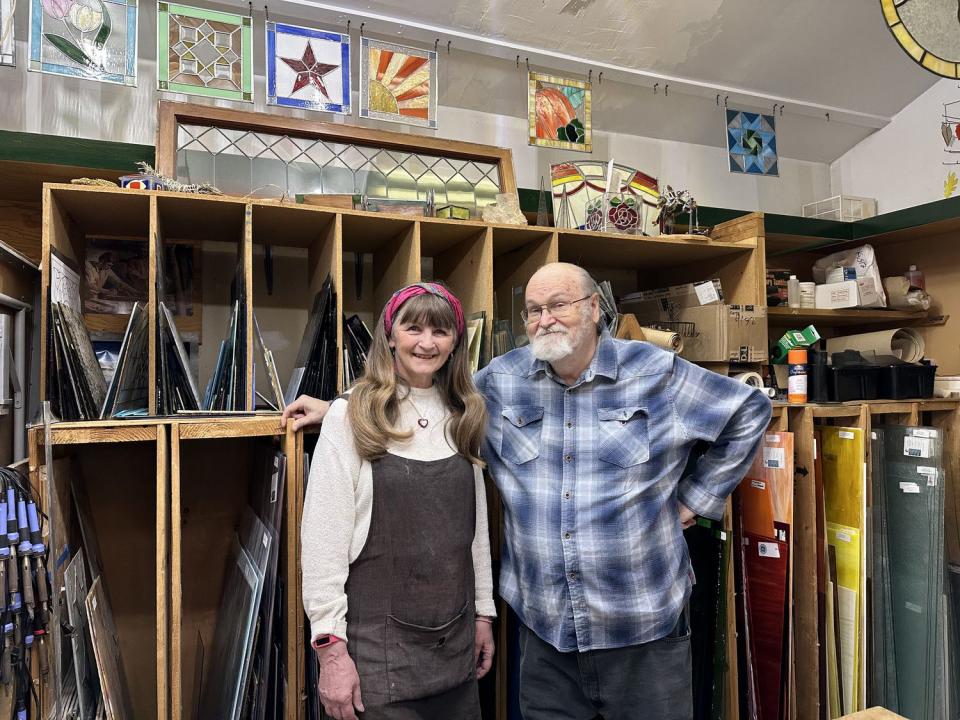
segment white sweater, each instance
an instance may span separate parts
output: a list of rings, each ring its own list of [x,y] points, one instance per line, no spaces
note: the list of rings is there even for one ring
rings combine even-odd
[[[347,597],[344,589],[350,564],[358,557],[366,542],[371,518],[373,486],[371,464],[358,456],[347,414],[347,402],[338,399],[332,403],[324,419],[316,448],[312,459],[303,512],[301,532],[304,607],[311,624],[311,637],[330,633],[346,640]],[[399,427],[415,430],[409,442],[387,448],[391,453],[406,458],[424,461],[440,460],[456,454],[444,420],[446,410],[436,390],[411,388],[410,398],[420,412],[431,421],[426,429],[420,428],[416,421],[421,416],[408,401],[401,402]],[[472,550],[475,579],[475,613],[493,617],[496,613],[492,595],[492,578],[485,489],[482,471],[474,465],[476,502],[476,526]]]

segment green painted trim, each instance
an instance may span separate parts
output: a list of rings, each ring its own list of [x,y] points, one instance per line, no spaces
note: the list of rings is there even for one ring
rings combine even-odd
[[[155,150],[153,146],[111,142],[58,136],[0,130],[0,160],[73,166],[99,169],[137,172],[136,162],[143,161],[155,165]]]
[[[853,239],[866,239],[873,236],[960,217],[960,196],[943,199],[880,215],[853,223]]]

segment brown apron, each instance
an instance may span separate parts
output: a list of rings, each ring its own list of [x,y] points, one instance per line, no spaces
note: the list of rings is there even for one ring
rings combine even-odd
[[[348,649],[358,669],[365,720],[480,720],[480,712],[475,670],[475,589],[472,547],[475,531],[476,504],[473,467],[459,454],[439,461],[417,461],[389,454],[372,462],[373,494],[370,526],[365,546],[351,566],[346,584]]]

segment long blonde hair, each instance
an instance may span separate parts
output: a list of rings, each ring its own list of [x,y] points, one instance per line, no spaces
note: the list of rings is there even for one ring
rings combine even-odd
[[[388,444],[408,441],[414,433],[397,428],[400,403],[409,391],[409,386],[398,376],[385,328],[385,307],[373,331],[373,340],[364,373],[353,386],[348,405],[348,418],[352,426],[356,449],[360,457],[368,461],[384,456]],[[465,333],[457,342],[449,359],[434,375],[434,383],[450,415],[449,424],[450,434],[457,452],[474,464],[484,466],[479,454],[486,427],[486,405],[475,386],[469,368],[468,344]],[[392,327],[407,323],[415,323],[456,332],[454,312],[446,299],[432,294],[424,294],[409,298],[398,311]]]

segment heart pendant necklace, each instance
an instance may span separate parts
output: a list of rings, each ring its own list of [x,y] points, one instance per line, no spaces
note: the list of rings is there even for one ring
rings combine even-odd
[[[417,423],[421,428],[426,429],[429,424],[429,419],[423,415],[423,414],[415,405],[410,397],[409,392],[405,399],[407,400],[418,416]]]

